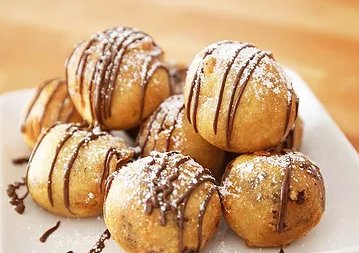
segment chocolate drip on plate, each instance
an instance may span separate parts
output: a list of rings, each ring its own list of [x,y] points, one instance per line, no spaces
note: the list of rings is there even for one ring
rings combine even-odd
[[[98,253],[102,252],[105,247],[105,241],[109,239],[110,239],[111,235],[108,229],[106,229],[100,237],[99,239],[94,246],[89,252],[90,253]]]
[[[60,221],[58,221],[55,226],[49,229],[41,236],[39,240],[41,241],[39,242],[45,243],[49,236],[55,232],[58,228],[60,225]]]
[[[20,158],[16,158],[12,159],[12,163],[15,165],[20,165],[27,164],[29,161],[29,157],[18,157]]]
[[[28,192],[27,188],[25,194],[21,197],[19,197],[16,191],[22,187],[24,186],[26,187],[25,177],[24,179],[23,177],[22,181],[16,181],[13,183],[8,185],[7,188],[7,194],[10,199],[9,202],[13,207],[14,205],[14,209],[17,213],[22,214],[25,210],[24,200],[27,196],[29,192]]]

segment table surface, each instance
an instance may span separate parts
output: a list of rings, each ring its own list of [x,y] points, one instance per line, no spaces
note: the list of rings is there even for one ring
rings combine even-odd
[[[210,43],[225,39],[249,41],[264,49],[272,51],[279,62],[296,70],[306,81],[358,151],[359,148],[359,0],[315,0],[290,1],[284,0],[261,1],[243,0],[232,0],[212,1],[208,0],[184,1],[156,0],[109,0],[105,1],[91,0],[75,1],[65,0],[59,1],[37,0],[28,1],[10,0],[1,0],[0,19],[0,93],[23,88],[34,87],[46,79],[64,74],[64,62],[75,43],[92,33],[109,27],[122,25],[136,27],[152,35],[165,51],[167,59],[172,59],[186,64],[190,62],[194,54]]]

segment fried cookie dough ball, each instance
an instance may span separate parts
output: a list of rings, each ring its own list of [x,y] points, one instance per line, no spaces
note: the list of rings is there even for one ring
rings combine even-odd
[[[68,123],[73,122],[75,123],[83,120],[76,110],[68,94],[65,82],[60,78],[56,78],[44,82],[41,86],[38,87],[34,96],[28,105],[22,120],[21,131],[25,141],[31,149],[35,145],[36,141],[42,130],[47,128],[58,122]]]
[[[217,187],[211,173],[189,157],[175,152],[162,153],[152,152],[150,156],[138,160],[123,167],[117,172],[110,176],[107,185],[107,195],[104,206],[104,214],[105,222],[114,240],[127,252],[164,252],[168,253],[187,252],[197,252],[204,247],[216,231],[221,215],[221,209]]]
[[[88,123],[94,125],[99,124],[105,128],[121,130],[128,129],[136,126],[156,109],[161,102],[170,95],[170,80],[168,70],[162,63],[163,53],[150,36],[138,30],[125,27],[118,27],[94,34],[90,38],[79,43],[74,49],[67,61],[66,69],[69,93],[78,111]]]
[[[196,55],[191,64],[187,73],[186,82],[184,90],[185,96],[186,114],[193,127],[201,136],[214,145],[224,150],[239,153],[251,152],[276,147],[283,142],[294,122],[296,117],[297,99],[290,82],[283,70],[273,58],[271,53],[259,49],[250,44],[233,41],[222,41],[209,46]]]
[[[325,191],[323,179],[318,167],[306,156],[298,152],[282,151],[283,154],[242,155],[237,158],[227,167],[221,188],[221,198],[224,216],[228,224],[236,234],[243,238],[247,245],[258,247],[271,247],[285,245],[306,234],[320,221],[325,208]]]
[[[191,157],[203,166],[211,170],[213,174],[218,179],[224,159],[224,152],[206,141],[197,133],[193,129],[184,115],[184,106],[183,95],[174,95],[164,101],[150,117],[146,120],[142,126],[137,142],[142,151],[142,156],[147,156],[153,151],[159,151],[163,152],[170,151],[177,151]]]
[[[101,214],[103,203],[105,182],[109,174],[116,170],[119,166],[126,163],[132,159],[133,152],[122,139],[110,135],[106,132],[102,132],[97,128],[91,129],[85,129],[79,125],[71,124],[60,124],[48,129],[39,139],[30,158],[27,174],[27,183],[30,194],[33,199],[38,205],[52,213],[69,217],[84,217],[93,216]]]

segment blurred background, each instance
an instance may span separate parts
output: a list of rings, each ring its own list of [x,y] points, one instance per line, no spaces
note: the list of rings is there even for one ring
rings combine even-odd
[[[196,53],[208,44],[223,39],[249,41],[261,48],[271,50],[280,63],[294,69],[303,77],[358,151],[359,149],[359,0],[303,0],[299,1],[283,0],[260,1],[246,0],[224,0],[220,1],[200,0],[173,1],[169,0],[111,0],[107,1],[93,0],[75,1],[33,0],[29,1],[7,0],[0,0],[0,94],[14,90],[32,87],[40,84],[45,79],[64,74],[64,63],[74,44],[93,33],[109,27],[122,25],[140,28],[154,37],[156,41],[165,51],[168,59],[173,59],[187,65]]]

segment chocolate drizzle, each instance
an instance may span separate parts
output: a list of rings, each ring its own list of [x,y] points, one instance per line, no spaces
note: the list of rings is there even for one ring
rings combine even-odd
[[[228,75],[232,67],[232,66],[242,50],[249,47],[253,47],[253,45],[247,44],[243,44],[235,51],[234,55],[231,60],[229,60],[225,68],[225,71],[222,79],[221,86],[219,94],[218,103],[217,103],[215,115],[213,123],[213,129],[215,134],[217,134],[218,122],[219,113],[222,102],[223,95]]]
[[[151,175],[154,175],[150,184],[149,183],[150,196],[144,200],[145,206],[145,213],[149,215],[158,207],[160,214],[159,222],[164,227],[167,223],[167,212],[176,212],[177,222],[180,230],[179,237],[179,252],[198,252],[202,243],[202,232],[203,218],[208,204],[214,193],[217,189],[215,185],[215,180],[211,175],[209,171],[205,169],[197,174],[185,192],[173,203],[170,198],[174,188],[173,182],[179,178],[181,168],[179,167],[192,159],[187,156],[182,156],[175,161],[173,165],[169,165],[169,161],[177,152],[168,152],[162,157],[160,157],[159,153],[151,154],[152,159],[144,170],[158,170],[156,171],[151,171]],[[185,214],[187,204],[193,192],[197,187],[206,182],[214,183],[200,208],[198,219],[198,244],[196,249],[189,249],[183,245],[184,236],[183,234],[186,221]],[[171,166],[169,172],[167,166]],[[163,171],[167,171],[167,173],[163,173]]]
[[[196,119],[197,115],[198,103],[201,85],[202,77],[204,73],[205,61],[205,59],[209,56],[216,50],[219,45],[227,43],[233,43],[228,41],[223,41],[209,47],[205,50],[201,59],[199,62],[198,66],[193,78],[189,91],[188,99],[186,107],[186,111],[188,120],[193,126],[195,131],[198,132],[197,125],[197,121]],[[191,112],[192,102],[193,104],[192,115]],[[194,100],[193,98],[194,95]]]
[[[229,104],[229,108],[227,117],[226,132],[226,143],[227,147],[230,147],[230,143],[231,137],[233,130],[234,121],[238,108],[241,98],[248,83],[255,69],[259,64],[262,59],[267,56],[272,58],[271,53],[259,50],[258,50],[243,64],[238,72],[234,83],[232,88],[231,99]],[[243,73],[247,69],[248,73],[245,77],[243,82],[241,82]],[[237,90],[240,84],[239,91]]]
[[[111,116],[111,106],[117,78],[120,74],[121,67],[124,57],[128,51],[135,43],[148,39],[153,40],[150,36],[142,32],[126,27],[120,27],[118,28],[112,28],[96,34],[90,38],[87,42],[83,42],[75,48],[70,57],[67,61],[66,66],[67,79],[68,79],[69,65],[74,54],[75,50],[80,50],[79,55],[79,61],[76,68],[76,80],[81,98],[82,104],[84,100],[84,94],[83,90],[85,85],[85,74],[89,59],[89,56],[96,52],[99,56],[95,61],[89,84],[88,91],[92,117],[97,125],[101,126],[103,122]],[[143,117],[146,91],[149,82],[157,69],[162,68],[168,72],[167,68],[159,62],[154,62],[154,60],[161,56],[162,52],[160,48],[153,42],[151,44],[156,48],[150,52],[144,62],[142,71],[141,88],[140,121]]]
[[[150,150],[166,151],[170,151],[172,136],[178,122],[181,112],[183,115],[184,108],[183,95],[175,95],[166,99],[158,108],[152,115],[145,125],[145,129],[141,129],[139,137],[137,142],[141,149],[141,156],[143,155],[146,149],[150,137],[153,137],[153,146]],[[165,135],[165,149],[161,150],[156,147],[157,142],[157,138],[160,133]]]
[[[48,110],[50,104],[53,100],[56,95],[61,87],[61,85],[64,85],[64,81],[59,79],[54,79],[50,84],[56,83],[55,84],[55,86],[48,98],[44,106],[41,117],[40,116],[39,127],[41,129],[43,127],[46,114]]]
[[[64,204],[68,211],[72,214],[75,214],[71,211],[70,206],[69,191],[70,177],[72,169],[72,168],[78,156],[80,150],[83,146],[88,144],[88,143],[97,139],[102,136],[106,135],[108,133],[104,132],[99,132],[96,128],[91,131],[87,133],[87,134],[77,145],[75,149],[75,151],[70,158],[65,169],[65,174],[63,184],[64,184],[63,193]]]
[[[8,185],[7,188],[7,193],[8,197],[10,197],[9,203],[14,206],[14,210],[18,213],[22,215],[25,209],[25,206],[23,202],[24,200],[27,196],[29,192],[26,190],[25,194],[21,197],[20,198],[16,192],[19,189],[23,186],[26,186],[25,178],[23,178],[22,181],[16,181],[13,183]]]
[[[21,132],[24,132],[26,127],[25,128],[26,122],[36,102],[40,96],[41,92],[50,84],[55,80],[57,79],[55,78],[56,79],[51,79],[46,81],[38,88],[34,97],[26,111],[25,115],[21,124]]]
[[[60,225],[60,221],[58,221],[55,226],[49,229],[41,236],[39,240],[41,241],[39,242],[45,243],[49,236],[55,232],[58,228]]]
[[[290,166],[285,167],[284,170],[284,174],[281,187],[280,197],[279,214],[276,228],[278,233],[282,233],[284,231],[285,227],[285,223],[284,223],[286,212],[289,197],[290,185],[291,172],[293,168],[293,164],[292,159],[289,154],[288,156],[289,164]]]
[[[72,124],[68,126],[65,132],[65,136],[61,138],[61,139],[57,146],[56,147],[54,158],[53,157],[52,161],[48,177],[47,186],[48,199],[52,207],[55,205],[53,205],[52,188],[52,177],[55,166],[58,156],[60,153],[63,147],[66,143],[73,135],[75,132],[79,130],[79,128]]]
[[[12,159],[12,163],[15,165],[20,165],[27,164],[29,160],[29,157],[18,157],[20,158],[16,158]]]
[[[100,237],[99,239],[94,246],[89,252],[90,253],[98,253],[102,252],[102,251],[105,247],[105,241],[109,239],[110,239],[111,235],[108,229],[106,229]]]
[[[79,120],[73,116],[78,115],[75,109],[73,104],[70,99],[66,89],[65,81],[59,78],[55,78],[47,81],[38,88],[34,98],[31,103],[26,113],[21,126],[21,130],[23,133],[27,130],[26,125],[28,118],[35,105],[45,88],[50,92],[45,103],[41,108],[41,115],[37,116],[39,130],[31,129],[36,134],[51,123],[60,122],[68,122],[71,120]],[[50,105],[52,110],[54,104],[55,98],[59,100],[60,103],[56,103],[57,108],[56,109],[57,117],[52,117],[54,116],[49,117],[49,113]],[[55,112],[51,111],[51,115]],[[48,122],[50,118],[52,122]],[[44,120],[47,119],[47,122]]]

